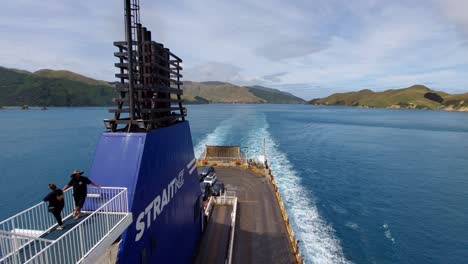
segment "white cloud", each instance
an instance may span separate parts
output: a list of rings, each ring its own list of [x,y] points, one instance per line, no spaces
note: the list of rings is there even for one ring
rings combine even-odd
[[[467,14],[468,6],[468,1],[462,0],[437,0],[436,2],[441,9],[443,14],[449,19],[454,22],[458,29],[461,33],[465,34],[464,38],[468,38],[468,18]]]
[[[238,82],[242,79],[241,74],[242,69],[236,66],[230,64],[226,64],[217,62],[207,62],[185,70],[185,79],[195,81],[215,81],[234,82]]]
[[[273,83],[280,83],[281,81],[281,77],[289,73],[287,72],[280,72],[278,73],[277,73],[266,75],[261,78],[264,80],[269,81]]]
[[[391,1],[363,0],[347,1],[331,0],[301,1],[257,0],[222,1],[210,0],[198,1],[181,0],[161,2],[141,1],[142,11],[141,21],[153,32],[153,39],[164,44],[183,59],[185,80],[215,80],[246,84],[258,83],[267,86],[272,85],[308,98],[325,95],[337,91],[367,88],[379,89],[409,85],[416,83],[430,83],[433,88],[454,91],[468,86],[465,76],[468,69],[468,18],[464,11],[468,9],[468,2],[452,0],[412,1]],[[123,39],[123,7],[120,1],[92,1],[50,0],[39,2],[31,0],[7,1],[0,11],[0,25],[5,41],[0,42],[0,65],[35,70],[42,68],[67,69],[105,80],[113,80],[114,48],[111,41]]]

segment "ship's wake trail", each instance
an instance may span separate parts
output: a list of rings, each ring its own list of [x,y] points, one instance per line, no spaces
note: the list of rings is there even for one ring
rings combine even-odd
[[[205,149],[206,144],[207,145],[221,145],[225,144],[226,138],[232,128],[232,121],[231,119],[227,119],[222,122],[210,133],[197,144],[194,149],[196,159],[197,157],[198,159]]]
[[[319,214],[313,198],[308,190],[303,187],[299,176],[285,154],[279,150],[278,145],[269,132],[269,126],[264,115],[259,117],[258,124],[258,129],[252,131],[246,142],[242,142],[244,146],[249,146],[248,153],[249,158],[263,154],[263,141],[265,138],[266,144],[266,155],[272,166],[272,171],[277,181],[286,207],[295,233],[300,243],[301,252],[306,263],[351,263],[344,258],[339,240],[335,237],[333,228],[324,221]]]

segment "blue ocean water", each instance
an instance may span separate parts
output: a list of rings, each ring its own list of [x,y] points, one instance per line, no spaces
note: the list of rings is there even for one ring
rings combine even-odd
[[[468,114],[431,111],[345,108],[341,107],[318,107],[302,105],[226,105],[189,106],[189,116],[196,153],[200,154],[205,145],[224,144],[241,144],[249,157],[261,154],[263,140],[288,211],[303,254],[308,263],[465,263],[468,258]],[[47,182],[55,182],[62,186],[67,182],[70,171],[76,168],[88,170],[92,162],[95,145],[103,128],[102,119],[110,117],[105,108],[52,108],[47,111],[0,110],[0,119],[3,124],[0,135],[0,220],[39,201],[47,192]]]

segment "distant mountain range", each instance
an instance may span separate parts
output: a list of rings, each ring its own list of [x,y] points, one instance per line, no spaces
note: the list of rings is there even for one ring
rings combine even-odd
[[[309,104],[320,105],[333,105],[354,106],[368,108],[384,108],[407,109],[430,109],[437,110],[460,111],[468,111],[468,93],[460,94],[450,94],[439,91],[435,91],[423,85],[415,85],[410,87],[401,89],[393,89],[380,92],[374,92],[367,89],[356,92],[336,93],[324,98],[314,99],[308,102]]]
[[[184,100],[188,102],[197,103],[275,103],[284,103],[291,104],[304,103],[306,101],[289,93],[275,89],[259,86],[238,86],[233,84],[222,82],[198,82],[184,81],[183,90],[184,88]]]
[[[116,96],[112,83],[93,79],[70,71],[45,69],[34,72],[30,72],[23,70],[0,67],[0,106],[20,106],[24,105],[37,106],[103,106],[112,104],[112,98]],[[436,109],[454,111],[468,111],[468,93],[460,94],[450,94],[439,91],[435,91],[423,85],[415,85],[410,87],[401,89],[393,89],[380,92],[375,92],[367,89],[355,92],[337,93],[324,98],[313,99],[307,103],[318,105],[333,105],[354,106],[368,108],[430,109]],[[211,81],[207,82],[198,82],[184,81],[183,89],[184,93],[183,98],[186,103],[196,104],[215,103],[286,103],[290,104],[305,103],[304,100],[289,93],[275,89],[259,86],[240,86],[224,82]]]
[[[0,106],[19,106],[23,105],[38,106],[103,106],[112,104],[112,99],[116,94],[111,83],[90,78],[70,71],[45,69],[34,72],[30,72],[23,70],[0,67]],[[306,101],[289,93],[274,89],[260,86],[245,87],[223,82],[195,82],[185,81],[183,86],[184,92],[183,99],[188,103],[194,103],[198,104],[209,103],[304,103]]]
[[[115,93],[111,85],[105,82],[92,79],[72,72],[65,71],[42,70],[35,72],[28,72],[23,70],[11,69],[0,67],[0,106],[17,106],[21,105],[40,106],[95,106],[108,105],[112,104],[112,99]]]

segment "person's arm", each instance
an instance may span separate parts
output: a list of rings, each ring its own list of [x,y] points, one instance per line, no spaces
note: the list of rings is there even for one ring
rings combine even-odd
[[[95,183],[89,179],[90,178],[85,177],[86,183],[89,184],[93,185],[95,187],[100,188],[101,186]]]
[[[43,199],[44,202],[48,202],[50,199],[51,194],[50,193],[45,197]]]
[[[70,180],[68,184],[63,187],[62,190],[64,192],[72,186],[73,184],[72,180]]]

